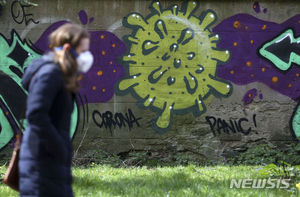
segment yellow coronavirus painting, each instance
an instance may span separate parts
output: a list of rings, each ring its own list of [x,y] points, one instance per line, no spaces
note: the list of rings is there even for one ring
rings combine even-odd
[[[152,125],[155,130],[163,132],[171,128],[173,113],[178,114],[184,114],[192,111],[196,115],[200,115],[206,111],[205,100],[211,95],[218,97],[226,97],[230,95],[232,89],[231,84],[216,77],[217,65],[226,62],[230,57],[230,51],[216,48],[219,40],[219,36],[211,32],[210,27],[214,24],[217,19],[216,14],[211,10],[204,12],[198,17],[194,15],[199,5],[197,1],[186,1],[181,7],[174,5],[166,9],[162,9],[160,1],[153,1],[150,7],[151,14],[145,17],[138,13],[131,13],[123,19],[123,25],[133,30],[132,33],[124,38],[127,43],[128,50],[123,59],[123,65],[125,65],[127,70],[126,76],[120,81],[117,88],[119,92],[130,92],[144,107],[148,107],[158,114]]]

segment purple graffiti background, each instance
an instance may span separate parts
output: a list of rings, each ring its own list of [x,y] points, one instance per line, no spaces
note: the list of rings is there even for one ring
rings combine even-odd
[[[90,50],[94,57],[94,62],[92,67],[87,73],[78,75],[78,79],[81,86],[80,95],[87,98],[88,103],[93,103],[106,102],[112,98],[114,94],[114,85],[124,74],[124,70],[123,66],[118,63],[117,58],[125,52],[126,48],[125,44],[116,36],[112,33],[107,31],[89,31],[91,38]],[[58,21],[46,29],[42,35],[37,41],[34,46],[44,52],[50,51],[48,38],[50,34],[60,26],[68,22],[66,21]],[[93,22],[94,18],[89,19],[85,11],[81,10],[78,14],[81,22],[85,24]],[[85,99],[83,103],[86,103]]]
[[[117,37],[112,33],[105,31],[90,31],[91,37],[91,44],[90,49],[94,56],[94,63],[91,69],[85,74],[81,75],[83,79],[80,79],[81,83],[81,87],[80,94],[87,96],[89,104],[90,103],[105,102],[111,99],[114,93],[114,85],[124,74],[124,67],[117,63],[117,58],[122,55],[126,48],[124,43]]]
[[[247,91],[242,100],[244,105],[247,105],[251,103],[257,95],[257,89],[253,88],[254,89],[249,89],[251,90]]]
[[[283,72],[276,68],[274,65],[258,55],[258,51],[263,44],[271,40],[280,34],[285,30],[289,28],[293,29],[295,33],[295,37],[300,37],[300,15],[297,15],[280,24],[261,20],[247,14],[239,14],[228,18],[223,21],[214,28],[212,31],[220,35],[221,40],[218,45],[219,48],[225,48],[231,51],[232,56],[230,61],[225,65],[218,67],[217,76],[230,81],[238,85],[243,85],[255,82],[260,82],[265,84],[284,95],[288,96],[294,100],[298,100],[300,93],[300,67],[293,65],[288,71]]]

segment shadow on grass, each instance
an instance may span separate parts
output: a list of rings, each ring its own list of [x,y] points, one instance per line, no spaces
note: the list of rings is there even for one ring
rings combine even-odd
[[[171,192],[173,196],[235,196],[239,195],[246,196],[290,196],[288,192],[284,190],[274,189],[230,189],[230,183],[233,178],[241,179],[245,179],[250,176],[247,173],[249,169],[243,172],[243,168],[237,170],[219,169],[218,172],[224,173],[224,177],[217,173],[212,172],[190,171],[192,169],[179,169],[179,171],[175,171],[167,169],[162,172],[150,169],[143,172],[135,172],[125,173],[121,171],[117,173],[102,173],[96,174],[92,173],[87,175],[74,176],[73,188],[82,193],[88,193],[95,190],[104,194],[115,196],[164,196]],[[257,174],[251,178],[264,179],[267,177]],[[212,169],[206,169],[209,171]]]
[[[97,188],[103,192],[110,194],[114,196],[136,194],[140,192],[151,193],[152,190],[156,194],[165,194],[170,191],[174,193],[178,192],[184,189],[190,188],[193,193],[201,194],[201,187],[209,185],[210,189],[220,189],[220,184],[224,184],[224,188],[226,183],[221,181],[215,182],[217,181],[211,180],[211,181],[200,179],[200,177],[195,179],[190,177],[186,174],[182,172],[178,172],[168,176],[159,174],[160,173],[154,173],[150,175],[140,175],[132,177],[121,178],[109,180],[104,180],[100,175],[98,178],[80,177],[74,177],[74,182],[73,187],[82,190],[87,190],[91,191]]]
[[[230,179],[218,180],[209,177],[205,175],[200,175],[193,178],[184,172],[172,173],[172,175],[163,175],[157,172],[154,172],[150,175],[140,175],[132,177],[117,178],[108,180],[100,176],[98,178],[84,177],[74,177],[74,182],[73,187],[82,192],[94,191],[95,189],[109,195],[116,196],[146,196],[150,194],[153,196],[163,196],[170,192],[176,196],[183,196],[187,190],[189,195],[196,196],[224,196],[242,194],[246,195],[253,192],[253,189],[230,189]],[[288,194],[284,191],[277,191],[273,189],[264,189],[255,191],[259,193],[265,193],[261,196],[268,196],[269,192],[273,193]]]

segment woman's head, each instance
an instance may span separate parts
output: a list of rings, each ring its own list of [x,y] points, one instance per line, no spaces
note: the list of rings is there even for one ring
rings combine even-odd
[[[50,46],[52,47],[54,54],[54,61],[57,62],[63,72],[66,85],[66,88],[71,92],[76,93],[79,89],[79,85],[77,80],[77,76],[78,66],[76,59],[80,54],[85,52],[89,50],[90,39],[90,35],[85,29],[78,25],[74,24],[66,23],[68,24],[63,25],[53,32],[50,36]]]

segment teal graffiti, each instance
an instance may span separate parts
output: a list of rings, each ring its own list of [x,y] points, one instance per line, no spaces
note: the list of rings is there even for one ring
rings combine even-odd
[[[299,141],[300,139],[300,101],[293,115],[291,121],[292,119],[291,123],[293,124],[291,124],[293,132],[294,132],[295,136]]]
[[[73,136],[74,138],[75,132],[76,132],[79,120],[79,114],[78,107],[76,102],[74,102],[74,106],[71,118],[70,134],[71,139]]]

